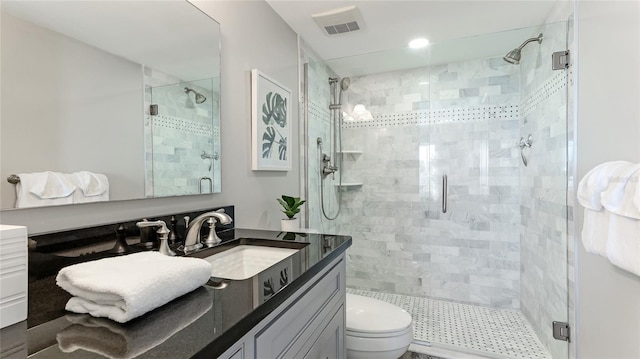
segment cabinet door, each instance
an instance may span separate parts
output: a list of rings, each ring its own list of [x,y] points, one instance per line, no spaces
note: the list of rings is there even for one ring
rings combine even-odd
[[[289,358],[298,359],[302,356],[295,356],[291,353],[305,353],[309,350],[303,349],[308,343],[313,343],[319,332],[331,318],[336,307],[344,308],[343,305],[345,297],[345,269],[344,260],[340,259],[331,270],[325,274],[305,292],[301,294],[297,301],[285,309],[282,314],[259,331],[256,336],[254,349],[256,358]]]
[[[327,325],[309,351],[304,357],[306,359],[344,359],[346,355],[344,344],[344,332],[345,314],[344,307],[341,306]]]

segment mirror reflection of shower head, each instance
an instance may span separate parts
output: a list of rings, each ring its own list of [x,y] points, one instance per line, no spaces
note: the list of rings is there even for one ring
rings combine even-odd
[[[201,104],[205,102],[206,101],[206,97],[205,96],[190,88],[186,87],[185,86],[184,91],[187,95],[189,92],[193,92],[195,95],[195,101],[197,104]]]
[[[519,64],[521,59],[521,51],[527,44],[531,42],[536,41],[540,44],[541,43],[543,38],[543,34],[541,32],[538,37],[528,39],[524,42],[517,48],[508,52],[503,58],[504,60],[505,61],[511,64]]]

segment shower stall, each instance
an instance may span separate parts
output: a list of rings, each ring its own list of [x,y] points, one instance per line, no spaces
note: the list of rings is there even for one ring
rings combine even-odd
[[[304,41],[300,41],[303,97],[305,166],[303,195],[308,199],[305,219],[308,229],[352,235],[354,244],[347,252],[347,286],[350,292],[392,302],[408,310],[414,319],[414,352],[439,348],[498,358],[568,358],[568,343],[553,338],[552,322],[568,322],[567,255],[568,204],[567,199],[568,170],[567,95],[568,70],[552,70],[552,53],[568,49],[568,24],[564,22],[431,44],[427,50],[402,49],[329,60],[320,59]],[[350,78],[337,102],[330,80],[339,86]],[[326,174],[325,152],[334,147],[330,165],[336,170]]]
[[[220,192],[220,186],[219,155],[220,151],[219,114],[219,78],[209,78],[186,82],[163,75],[155,75],[147,75],[146,82],[152,84],[146,88],[145,108],[149,110],[145,118],[145,159],[146,163],[145,186],[146,197],[160,197],[191,194]]]

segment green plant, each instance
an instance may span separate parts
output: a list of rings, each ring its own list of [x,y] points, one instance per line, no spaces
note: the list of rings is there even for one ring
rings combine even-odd
[[[300,212],[300,206],[306,202],[305,200],[302,200],[298,197],[293,197],[285,195],[282,195],[282,199],[278,198],[277,200],[284,209],[282,212],[286,214],[289,219],[293,219],[296,214]]]

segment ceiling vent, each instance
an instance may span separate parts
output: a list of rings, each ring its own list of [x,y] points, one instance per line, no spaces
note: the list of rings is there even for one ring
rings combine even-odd
[[[314,20],[327,35],[335,35],[361,30],[363,22],[361,14],[356,6],[349,6],[311,15]]]

